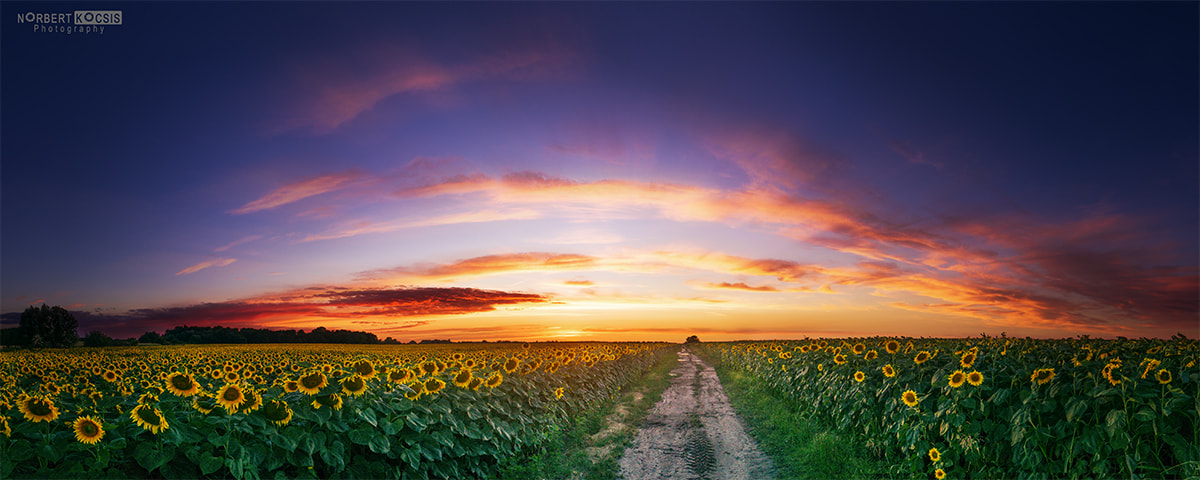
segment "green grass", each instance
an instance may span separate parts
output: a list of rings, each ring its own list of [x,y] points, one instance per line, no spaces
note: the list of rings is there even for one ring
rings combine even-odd
[[[702,349],[692,349],[714,368],[733,407],[743,418],[751,435],[763,451],[774,462],[776,478],[797,479],[863,478],[887,477],[887,465],[883,461],[872,458],[853,437],[833,432],[818,420],[800,414],[801,409],[795,402],[746,374],[731,368],[725,367],[705,354]]]
[[[641,377],[623,388],[616,397],[577,417],[563,429],[550,433],[547,440],[539,450],[501,461],[502,477],[516,479],[554,479],[579,478],[592,480],[611,479],[617,475],[619,459],[636,434],[637,428],[648,412],[661,398],[662,392],[669,386],[671,379],[669,372],[679,363],[675,351],[669,351],[657,364]],[[621,422],[628,426],[601,438],[592,438],[609,426],[610,418],[621,417]],[[608,449],[607,454],[597,457],[588,450]],[[625,409],[626,415],[617,415],[619,406]],[[635,394],[641,394],[640,401]]]

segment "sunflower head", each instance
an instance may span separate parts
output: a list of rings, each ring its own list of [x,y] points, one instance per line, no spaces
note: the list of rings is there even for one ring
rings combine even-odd
[[[316,396],[312,404],[315,409],[319,409],[324,406],[333,408],[335,410],[340,410],[343,404],[342,397],[336,393],[334,394]]]
[[[258,409],[262,406],[262,400],[261,395],[253,389],[248,388],[243,391],[246,399],[240,408],[241,411],[247,413],[252,412]]]
[[[485,383],[488,388],[495,388],[503,383],[503,376],[500,372],[496,372],[488,377]]]
[[[0,433],[3,433],[7,437],[11,438],[12,431],[7,417],[0,414]]]
[[[936,448],[931,448],[928,452],[928,456],[931,461],[935,462],[940,461],[940,454],[939,450],[935,447]]]
[[[405,383],[410,380],[413,376],[412,372],[408,369],[401,368],[401,369],[390,370],[387,375],[389,381],[399,384]]]
[[[890,354],[894,354],[898,352],[900,348],[900,346],[898,342],[894,340],[890,340],[885,343],[885,350]]]
[[[153,434],[157,434],[169,428],[167,420],[162,416],[162,412],[153,406],[147,405],[139,405],[130,411],[130,418],[139,426]]]
[[[564,388],[562,387],[558,387],[554,392],[556,399],[560,399],[563,397],[564,393]]]
[[[915,407],[918,405],[919,401],[916,394],[914,390],[906,390],[901,397],[903,403],[910,407]]]
[[[376,368],[370,360],[363,359],[355,362],[352,366],[354,373],[366,380],[372,379],[376,376],[377,372]]]
[[[1052,368],[1043,368],[1035,370],[1031,376],[1031,381],[1036,383],[1040,385],[1044,384],[1050,381],[1054,378],[1055,374],[1055,370]]]
[[[846,363],[846,359],[844,355],[840,354],[836,354],[834,357],[834,362],[839,365],[844,364]]]
[[[519,365],[520,361],[515,357],[510,358],[504,363],[503,368],[505,373],[511,373],[516,370]]]
[[[935,470],[934,475],[937,480],[941,480],[945,478],[946,474],[944,470],[940,468],[939,468]]]
[[[853,377],[856,382],[862,382],[865,380],[865,376],[864,372],[860,371],[856,371]]]
[[[314,371],[300,377],[298,385],[299,390],[307,395],[316,395],[321,389],[327,385],[327,378],[323,372],[319,371]]]
[[[892,364],[886,364],[882,369],[883,372],[886,377],[894,377],[896,374],[895,369],[890,365]]]
[[[273,399],[266,402],[263,406],[262,413],[268,420],[277,425],[283,426],[289,423],[294,413],[284,400]]]
[[[876,350],[869,350],[871,351],[867,351],[864,357],[865,360],[874,360],[877,356],[878,355]]]
[[[80,416],[74,421],[73,426],[75,437],[80,443],[89,444],[94,444],[99,442],[105,434],[105,432],[100,422],[89,416]]]
[[[454,385],[461,388],[466,388],[469,384],[473,376],[471,371],[466,369],[460,369],[458,373],[454,376],[453,381]]]
[[[914,362],[918,364],[923,363],[927,361],[932,357],[928,351],[920,351],[914,358]]]
[[[971,371],[967,376],[967,382],[974,386],[979,386],[983,383],[984,377],[982,373],[978,371]]]
[[[426,392],[430,394],[435,394],[441,391],[445,387],[446,383],[442,380],[438,378],[429,378],[424,384]]]
[[[208,393],[201,393],[193,397],[192,407],[203,415],[210,415],[216,408],[220,406],[217,402],[215,397]]]
[[[230,413],[235,413],[240,406],[247,401],[244,389],[240,386],[235,384],[227,384],[219,390],[216,396],[216,401]]]
[[[960,365],[964,368],[971,368],[973,364],[976,359],[976,353],[968,351],[964,353],[960,359]]]
[[[299,382],[295,380],[289,380],[282,383],[283,384],[284,391],[290,393],[299,391]]]
[[[165,383],[167,391],[169,391],[174,395],[183,397],[195,395],[199,392],[199,385],[192,375],[178,372],[175,372],[168,375]]]
[[[865,349],[865,345],[861,343],[856,343],[852,348],[855,355],[861,355],[864,353]]]
[[[357,374],[355,374],[342,380],[341,381],[342,392],[352,396],[357,396],[365,393],[367,385],[364,377]]]
[[[949,376],[949,385],[953,388],[959,388],[965,383],[966,379],[966,374],[960,370],[957,370]]]
[[[50,422],[56,419],[61,413],[50,397],[38,395],[40,396],[24,396],[18,399],[18,409],[23,415],[25,419],[34,422]]]
[[[1156,374],[1156,378],[1159,384],[1169,384],[1172,380],[1172,376],[1171,372],[1165,369],[1160,369]]]

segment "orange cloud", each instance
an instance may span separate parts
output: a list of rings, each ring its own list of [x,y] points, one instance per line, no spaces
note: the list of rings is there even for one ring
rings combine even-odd
[[[293,183],[280,187],[255,200],[228,212],[235,215],[241,215],[271,209],[307,198],[343,188],[364,176],[357,172],[344,172],[342,173],[324,175]]]
[[[729,282],[722,282],[720,283],[707,283],[704,285],[708,288],[717,289],[727,289],[760,292],[779,292],[778,288],[769,285],[755,286],[748,285],[744,282],[731,283]]]
[[[211,267],[220,267],[227,266],[237,261],[235,258],[217,258],[219,259],[208,260],[186,268],[174,274],[177,276],[190,274]]]

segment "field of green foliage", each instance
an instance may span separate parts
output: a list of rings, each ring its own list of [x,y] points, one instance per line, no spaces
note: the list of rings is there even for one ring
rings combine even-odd
[[[1092,339],[1042,340],[981,337],[977,339],[860,338],[703,344],[706,355],[765,383],[795,402],[812,421],[836,430],[860,444],[890,467],[889,476],[920,478],[1184,478],[1200,476],[1200,373],[1197,341],[1179,337],[1169,340],[1098,340]]]
[[[0,478],[345,478],[497,477],[501,458],[511,458],[535,449],[574,416],[613,396],[620,388],[676,350],[668,344],[600,343],[592,344],[466,344],[423,346],[269,345],[88,348],[0,353]]]

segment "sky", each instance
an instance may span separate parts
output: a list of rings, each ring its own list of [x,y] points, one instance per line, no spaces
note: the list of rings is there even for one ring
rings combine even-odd
[[[76,314],[80,336],[96,329],[119,339],[181,325],[364,330],[395,339],[665,341],[867,336],[1163,337],[1200,334],[1200,5],[1194,2],[642,3],[37,3],[3,2],[0,11],[0,312],[7,327],[30,305],[61,305]],[[74,11],[120,11],[120,24],[82,25]]]

